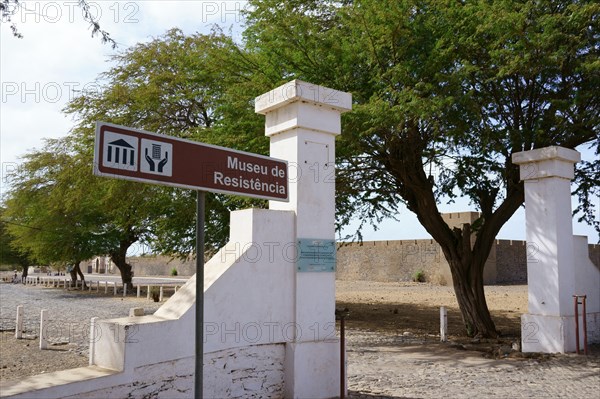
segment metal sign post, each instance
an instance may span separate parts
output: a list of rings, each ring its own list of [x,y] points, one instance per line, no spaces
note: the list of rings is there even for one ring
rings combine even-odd
[[[97,122],[94,155],[94,175],[197,190],[196,252],[195,373],[194,384],[195,398],[203,398],[203,363],[204,273],[205,191],[246,196],[257,198],[288,202],[288,162],[269,157],[206,144],[107,123]]]
[[[205,192],[198,190],[197,195],[196,234],[196,291],[195,336],[195,375],[194,386],[195,398],[200,399],[203,397],[203,342],[204,336],[203,332],[204,306],[204,252],[205,200]]]

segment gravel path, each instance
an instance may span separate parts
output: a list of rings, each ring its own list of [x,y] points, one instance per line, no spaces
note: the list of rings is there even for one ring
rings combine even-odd
[[[444,344],[420,337],[395,337],[378,332],[358,331],[348,332],[348,385],[351,399],[395,398],[500,398],[504,399],[521,398],[597,398],[600,391],[600,359],[597,346],[594,356],[562,355],[546,355],[533,358],[508,357],[504,359],[496,359],[476,350],[465,350],[463,346]]]
[[[18,305],[24,305],[24,317],[26,330],[38,335],[40,311],[47,308],[53,331],[60,332],[59,336],[70,336],[70,341],[87,345],[82,335],[87,335],[89,331],[82,332],[80,327],[89,326],[91,317],[99,317],[104,319],[128,316],[130,307],[143,307],[146,314],[151,314],[162,305],[143,298],[112,296],[94,292],[90,294],[86,292],[70,291],[54,288],[45,288],[38,286],[28,287],[18,284],[1,284],[0,289],[0,330],[15,329],[16,309]]]
[[[348,361],[348,384],[351,399],[393,398],[597,398],[600,390],[600,347],[592,346],[592,356],[562,355],[549,355],[529,357],[513,352],[504,356],[495,356],[478,345],[457,337],[453,343],[440,344],[433,330],[432,334],[422,333],[435,324],[437,306],[444,305],[452,307],[451,296],[446,287],[388,285],[380,286],[356,283],[340,283],[338,287],[338,298],[357,307],[361,304],[372,316],[371,320],[353,327],[351,320],[359,316],[357,312],[351,313],[347,335]],[[147,314],[155,311],[160,304],[141,299],[109,296],[22,285],[0,284],[0,330],[14,329],[16,305],[24,305],[28,334],[37,336],[40,309],[48,309],[54,326],[51,339],[56,345],[45,351],[37,350],[38,340],[15,340],[13,331],[6,331],[0,334],[0,376],[3,382],[29,375],[87,365],[88,343],[86,339],[90,317],[110,318],[127,316],[131,307],[143,307]],[[514,307],[523,307],[524,292],[522,287],[494,287],[489,289],[490,307],[500,315]],[[421,318],[434,317],[415,333],[405,327],[415,322],[402,314],[411,311]],[[418,311],[402,309],[402,305],[420,304]],[[394,322],[382,326],[384,315]],[[432,310],[422,306],[428,302]],[[519,316],[507,313],[511,319]],[[372,329],[358,326],[378,326]],[[391,309],[382,308],[387,303]],[[398,314],[391,312],[398,307]]]
[[[125,298],[95,293],[68,291],[61,289],[0,283],[0,347],[0,378],[3,382],[22,377],[47,372],[86,366],[88,363],[90,320],[93,316],[104,319],[128,316],[130,307],[143,307],[147,315],[157,310],[160,304],[141,298],[129,297]],[[41,309],[47,309],[49,318],[48,337],[51,345],[49,350],[42,351],[38,349],[39,343],[39,323]],[[24,317],[25,339],[17,341],[14,337],[16,310],[18,305],[24,305]]]

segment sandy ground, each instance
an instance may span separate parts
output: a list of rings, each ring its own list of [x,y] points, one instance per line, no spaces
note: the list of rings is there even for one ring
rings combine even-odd
[[[382,283],[337,281],[337,308],[348,308],[350,312],[347,322],[348,379],[351,398],[459,397],[595,397],[589,393],[600,390],[600,347],[592,346],[592,356],[523,354],[512,349],[512,345],[519,342],[520,330],[520,316],[527,308],[527,286],[491,286],[486,288],[487,303],[502,337],[492,340],[474,340],[466,337],[452,288],[421,283]],[[39,351],[37,339],[15,340],[13,331],[5,323],[4,332],[0,333],[0,376],[3,383],[26,376],[88,365],[87,348],[84,341],[57,340],[50,350]],[[135,298],[126,299],[79,294],[81,298],[67,298],[70,303],[81,307],[77,317],[85,321],[97,314],[90,314],[101,300],[103,309],[112,309],[119,316],[130,307],[140,306]],[[22,295],[25,300],[34,301],[45,295],[53,298],[59,294],[52,289],[0,285],[0,294],[5,295],[10,290],[11,297]],[[450,343],[439,343],[439,306],[448,308],[449,335]],[[4,300],[2,306],[2,321],[12,316],[14,302],[6,310]],[[514,395],[504,394],[507,384],[514,384]],[[60,295],[57,307],[62,304]],[[539,381],[548,381],[545,386]]]
[[[351,312],[346,325],[350,329],[373,331],[401,335],[409,332],[415,336],[434,336],[439,333],[439,306],[448,307],[449,331],[451,337],[458,338],[464,334],[456,301],[451,287],[436,286],[428,284],[398,283],[348,282],[340,281],[336,284],[338,308],[348,307]],[[33,325],[30,332],[26,335],[29,339],[15,340],[12,330],[0,333],[0,377],[4,380],[88,365],[87,348],[80,340],[59,339],[46,351],[40,351],[36,331],[37,326]],[[519,314],[526,308],[527,294],[525,286],[487,287],[488,304],[500,329],[507,333],[509,339],[519,335]],[[115,307],[126,308],[139,305],[130,297],[131,305],[123,304],[122,298],[98,297],[93,293],[86,296],[86,300],[94,298],[103,301],[115,300]],[[51,291],[55,293],[61,291],[31,287],[17,287],[27,296],[25,300],[32,300],[30,294],[40,290]],[[73,315],[74,322],[79,317],[87,321],[94,315]],[[65,298],[66,301],[82,301],[78,298]],[[86,307],[81,307],[80,312],[85,313]],[[72,295],[86,295],[76,292]],[[8,329],[15,328],[9,325]]]
[[[409,332],[421,335],[439,334],[439,310],[442,305],[448,309],[448,326],[451,339],[465,336],[457,302],[452,287],[434,285],[423,283],[386,283],[337,281],[336,286],[337,308],[347,307],[351,312],[347,322],[348,328],[354,328],[395,332]],[[502,336],[512,338],[520,336],[520,315],[527,311],[527,287],[523,285],[486,287],[486,300],[495,323]]]

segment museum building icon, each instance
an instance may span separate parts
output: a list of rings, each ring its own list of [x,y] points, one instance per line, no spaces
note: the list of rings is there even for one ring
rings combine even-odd
[[[119,139],[108,143],[107,150],[107,160],[109,163],[126,165],[133,166],[135,165],[135,148],[128,143],[124,139]]]

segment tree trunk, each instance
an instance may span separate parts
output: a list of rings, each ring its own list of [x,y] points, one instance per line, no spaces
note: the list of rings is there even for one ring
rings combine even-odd
[[[69,273],[71,277],[71,286],[74,286],[76,281],[77,281],[77,272],[75,268],[75,266],[72,266],[74,267],[70,269]]]
[[[81,270],[80,267],[80,263],[79,260],[76,264],[74,270],[75,268],[76,273],[80,276],[82,283],[83,288],[84,288],[85,290],[86,286],[84,275]]]
[[[82,282],[83,288],[87,288],[86,287],[84,276],[80,268],[80,263],[78,260],[76,263],[75,261],[73,268],[71,269],[70,274],[72,281],[71,286],[74,286],[78,276],[79,276]]]
[[[488,309],[485,297],[483,281],[483,266],[486,260],[480,261],[474,261],[470,265],[466,265],[458,259],[453,259],[449,261],[453,280],[453,285],[454,289],[461,313],[463,322],[468,336],[471,337],[476,336],[481,337],[494,338],[498,336],[495,326]]]
[[[427,146],[427,139],[423,136],[414,121],[408,121],[403,135],[391,135],[386,145],[381,162],[399,182],[399,193],[406,203],[408,209],[415,213],[420,223],[440,246],[449,265],[452,275],[454,289],[468,336],[497,337],[497,332],[486,303],[483,284],[483,269],[497,234],[502,226],[514,213],[524,201],[524,193],[517,166],[513,165],[508,154],[506,166],[506,194],[504,200],[495,205],[497,191],[481,190],[477,202],[481,210],[481,218],[474,222],[477,226],[472,230],[470,224],[465,224],[460,228],[451,229],[441,216],[434,193],[435,182],[426,175],[423,166],[423,153]]]
[[[129,238],[131,239],[123,240],[121,241],[118,249],[111,251],[109,254],[111,258],[112,262],[114,262],[120,272],[123,284],[127,284],[128,290],[133,288],[132,282],[133,276],[132,266],[127,262],[126,255],[128,248],[137,240]]]

